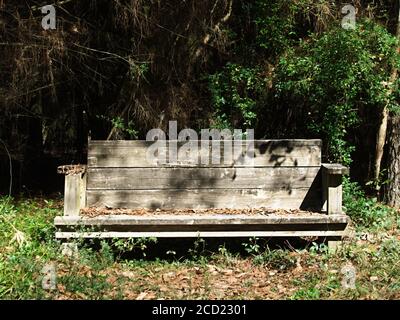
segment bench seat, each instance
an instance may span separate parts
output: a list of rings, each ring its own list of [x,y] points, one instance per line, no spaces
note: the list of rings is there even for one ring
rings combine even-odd
[[[254,144],[254,160],[251,165],[236,160],[232,163],[198,164],[183,161],[172,164],[155,162],[149,162],[146,153],[151,143],[146,141],[89,141],[87,165],[61,166],[58,172],[65,174],[64,216],[55,218],[56,237],[62,239],[81,237],[85,238],[173,237],[320,237],[336,241],[343,237],[350,220],[342,211],[342,175],[348,174],[348,169],[340,164],[321,164],[321,140],[256,140]],[[89,207],[115,209],[175,210],[192,209],[194,214],[182,215],[103,215],[88,217],[81,214],[81,209]],[[240,210],[247,211],[251,209],[268,208],[268,214],[240,214]],[[273,210],[299,210],[292,214],[274,214]],[[235,210],[235,215],[216,214],[225,208]],[[196,211],[204,209],[210,214],[196,215]],[[219,154],[224,155],[223,144]]]
[[[349,221],[347,215],[330,215],[314,213],[316,214],[262,215],[204,215],[200,216],[188,215],[168,215],[146,216],[122,215],[106,215],[93,217],[77,216],[56,217],[55,222],[57,229],[57,238],[117,238],[144,237],[259,237],[301,237],[314,236],[330,238],[335,237],[341,237],[345,235],[345,228]]]

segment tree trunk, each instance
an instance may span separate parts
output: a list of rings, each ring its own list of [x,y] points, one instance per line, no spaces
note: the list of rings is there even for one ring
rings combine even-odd
[[[388,166],[387,164],[388,172],[388,183],[385,187],[384,192],[384,200],[391,206],[396,207],[400,207],[400,115],[393,115],[389,120],[388,154]],[[396,35],[397,39],[400,39],[400,0],[398,6],[398,15]]]
[[[377,182],[377,193],[380,189],[379,182],[381,165],[387,133],[388,119],[389,113],[388,106],[389,102],[387,102],[383,108],[381,112],[380,119],[381,120],[377,134],[376,145],[376,152],[374,170],[374,174],[375,182]],[[389,101],[390,97],[393,92],[393,86],[397,79],[398,75],[398,70],[394,66],[389,80],[388,86],[389,86],[387,94],[388,100]],[[400,42],[400,0],[398,2],[398,13],[397,22],[396,37]],[[399,53],[400,48],[397,48]]]
[[[388,121],[389,110],[388,109],[385,105],[381,112],[381,120],[377,134],[376,143],[376,152],[374,170],[374,176],[375,182],[380,182],[379,181],[379,179],[381,168],[381,163],[384,151],[384,148],[386,140]],[[379,191],[379,184],[377,183],[377,191]]]
[[[388,141],[388,184],[385,189],[385,199],[387,203],[391,206],[396,207],[400,207],[400,116],[395,116],[390,119],[390,126],[389,131],[390,135]]]

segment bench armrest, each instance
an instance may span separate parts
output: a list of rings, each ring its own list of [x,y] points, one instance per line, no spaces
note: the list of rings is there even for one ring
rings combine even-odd
[[[57,172],[65,175],[64,200],[64,216],[79,216],[80,210],[86,206],[86,177],[87,177],[85,165],[65,165],[57,168]]]
[[[349,174],[349,168],[344,166],[340,164],[322,164],[321,166],[323,170],[325,170],[326,173],[332,175],[345,175]]]
[[[342,175],[346,175],[349,174],[349,169],[341,164],[322,164],[321,167],[322,174],[323,200],[323,210],[327,212],[327,214],[342,214]]]

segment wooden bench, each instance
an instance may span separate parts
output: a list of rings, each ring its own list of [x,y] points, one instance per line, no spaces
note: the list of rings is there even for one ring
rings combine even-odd
[[[337,242],[343,236],[349,219],[342,211],[342,175],[347,173],[349,169],[337,164],[321,164],[321,140],[256,140],[254,144],[254,162],[250,165],[236,161],[225,164],[194,164],[184,161],[173,164],[149,162],[145,154],[152,142],[140,141],[89,141],[87,166],[64,166],[59,168],[59,173],[65,173],[64,216],[55,218],[56,237],[61,239],[83,237],[100,237],[104,238],[125,237],[321,237]],[[154,209],[193,209],[189,215],[102,215],[94,217],[81,216],[80,209],[89,207],[103,208]],[[256,208],[266,208],[266,214],[249,214],[217,214],[197,215],[196,210],[209,208],[243,209]],[[271,209],[297,211],[284,214],[271,214]],[[219,151],[224,155],[224,143]]]

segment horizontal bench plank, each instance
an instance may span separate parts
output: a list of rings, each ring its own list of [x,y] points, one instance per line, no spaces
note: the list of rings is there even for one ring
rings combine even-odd
[[[145,141],[131,140],[133,141],[90,141],[88,149],[88,166],[93,168],[98,167],[148,167],[173,166],[186,166],[227,167],[233,166],[240,167],[263,167],[267,166],[272,167],[286,166],[293,167],[305,167],[312,166],[319,167],[321,164],[321,140],[254,140],[254,160],[252,163],[248,162],[243,162],[239,153],[227,160],[226,162],[224,156],[224,141],[220,141],[220,146],[218,153],[221,159],[217,164],[213,164],[211,160],[212,151],[211,144],[207,152],[209,152],[209,160],[207,164],[201,164],[201,151],[199,153],[199,157],[196,157],[194,162],[181,152],[177,162],[166,164],[162,164],[155,159],[151,162],[146,156],[147,150],[154,143]],[[169,141],[166,141],[166,148],[160,148],[160,154],[165,154],[168,158]],[[245,153],[247,149],[246,142],[242,142],[242,152]],[[186,142],[178,142],[178,150]],[[200,149],[201,141],[194,142],[190,143],[197,143]]]
[[[318,139],[257,139],[253,142],[265,144],[263,143],[288,147],[303,146],[317,146],[322,147],[322,140]],[[139,140],[90,140],[89,143],[93,146],[106,146],[113,145],[133,147],[144,147],[153,141]],[[184,141],[176,141],[179,143],[184,143]],[[223,144],[224,140],[218,140]],[[247,140],[242,140],[243,144]],[[203,140],[198,140],[196,141],[201,142]],[[166,140],[167,142],[172,140]],[[217,139],[213,141],[218,141]],[[195,141],[197,140],[190,140]]]
[[[320,195],[321,190],[315,188],[270,190],[260,189],[211,189],[179,189],[157,190],[87,190],[87,206],[99,207],[122,208],[147,208],[154,209],[161,208],[165,209],[184,208],[245,208],[266,207],[274,209],[320,209],[321,202]]]
[[[264,168],[89,168],[88,173],[87,190],[96,190],[159,189],[202,189],[215,188],[230,189],[255,188],[272,190],[279,189],[285,189],[289,190],[294,189],[311,187],[317,176],[320,168],[316,167],[307,168],[281,167],[273,168],[268,167]]]
[[[314,213],[310,214],[291,214],[279,215],[275,214],[265,215],[228,215],[224,214],[212,215],[159,215],[155,216],[123,215],[105,215],[93,217],[77,216],[57,216],[54,221],[56,226],[79,225],[87,226],[96,225],[138,225],[142,226],[151,225],[216,225],[246,224],[250,225],[273,224],[284,224],[288,225],[293,224],[343,224],[349,222],[349,217],[343,214],[339,215],[330,215]]]
[[[340,164],[325,164],[325,163],[321,165],[323,171],[330,175],[348,175],[349,173],[349,168],[344,166]]]
[[[252,237],[342,237],[345,232],[338,230],[334,231],[213,231],[205,231],[193,232],[189,231],[185,232],[56,232],[56,238],[59,239],[84,238],[148,238],[152,237],[159,238],[216,238],[239,237],[247,238]]]
[[[332,237],[342,237],[345,233],[349,218],[345,215],[303,214],[271,215],[256,215],[252,216],[246,215],[215,215],[197,216],[193,215],[173,216],[168,215],[154,216],[142,216],[114,215],[93,217],[56,217],[54,222],[57,228],[56,238],[111,238],[120,237],[124,238],[135,237],[234,237],[303,237],[307,236]],[[85,227],[94,228],[99,227],[104,231],[84,231]],[[192,226],[192,230],[185,231],[177,229],[179,226],[183,229],[188,226]],[[74,226],[83,229],[73,231],[69,229]],[[241,230],[232,230],[232,228],[240,226]],[[144,231],[138,231],[138,226]],[[303,228],[309,226],[308,230]],[[123,230],[118,228],[123,226]]]

